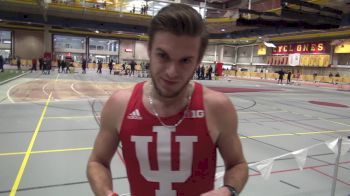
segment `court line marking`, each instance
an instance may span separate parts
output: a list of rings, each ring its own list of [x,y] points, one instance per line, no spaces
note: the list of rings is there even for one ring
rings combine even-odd
[[[83,148],[76,148],[62,149],[46,150],[36,151],[32,151],[31,154],[39,154],[48,153],[63,152],[80,151],[88,150],[92,150],[94,148],[90,147],[85,147]],[[27,153],[25,152],[14,152],[12,153],[0,153],[0,156],[6,156],[21,155]]]
[[[346,126],[350,126],[349,124],[339,122],[326,119],[322,118],[319,117],[320,120],[328,121],[329,122],[342,125]]]
[[[15,196],[21,180],[24,171],[29,159],[32,149],[39,131],[44,117],[46,113],[49,103],[51,98],[52,92],[51,92],[46,102],[46,104],[43,110],[40,118],[37,125],[34,133],[31,139],[30,143],[28,147],[21,165],[14,183],[11,190],[10,195],[11,196]]]
[[[85,95],[74,88],[75,83],[72,83],[70,87],[72,90],[80,96],[83,97],[87,97]]]
[[[48,86],[49,82],[49,80],[42,88],[42,93],[43,91],[45,95],[49,96],[50,95],[46,92],[45,88]]]
[[[58,72],[56,79],[55,78],[55,82],[57,82],[60,75]]]
[[[244,137],[240,137],[241,139],[258,138],[270,137],[289,136],[303,135],[312,134],[318,134],[329,133],[346,132],[350,132],[350,130],[338,130],[336,131],[329,131],[311,132],[298,133],[282,134],[278,134],[262,135],[250,136]],[[29,152],[32,154],[50,153],[59,152],[81,151],[86,150],[91,150],[94,148],[92,147],[85,147],[81,148],[75,148],[61,149],[47,150],[35,151]],[[0,156],[4,156],[21,155],[27,153],[25,152],[10,152],[8,153],[0,153]]]
[[[11,103],[15,103],[13,99],[12,99],[10,95],[10,90],[11,92],[12,88],[16,87],[16,86],[20,84],[16,84],[12,86],[7,90],[7,96],[9,100]]]
[[[246,136],[240,137],[241,139],[258,138],[276,137],[285,136],[291,136],[304,135],[319,134],[332,133],[349,132],[350,132],[350,130],[336,130],[332,131],[324,131],[308,132],[291,133],[279,134],[262,135],[250,136]]]

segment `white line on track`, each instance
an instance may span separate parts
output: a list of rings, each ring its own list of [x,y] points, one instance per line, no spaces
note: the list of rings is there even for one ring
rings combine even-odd
[[[87,97],[85,95],[74,88],[75,83],[72,83],[70,87],[73,91],[82,97]]]
[[[11,97],[10,94],[11,89],[20,84],[16,84],[12,86],[7,90],[7,97],[11,103],[15,103]]]
[[[45,94],[48,96],[50,95],[46,92],[45,88],[48,86],[49,82],[47,82],[42,88],[42,90],[44,93]]]

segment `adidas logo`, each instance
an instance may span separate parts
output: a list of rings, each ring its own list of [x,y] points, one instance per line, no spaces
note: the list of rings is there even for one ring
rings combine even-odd
[[[130,113],[127,117],[127,119],[141,120],[144,118],[142,118],[138,109],[135,109],[134,111]]]

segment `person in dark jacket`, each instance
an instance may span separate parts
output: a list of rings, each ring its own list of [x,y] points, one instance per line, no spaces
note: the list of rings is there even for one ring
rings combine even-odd
[[[285,73],[282,68],[278,73],[279,75],[278,84],[283,84],[283,78]]]
[[[2,55],[0,55],[0,66],[1,72],[4,72],[4,66],[3,68],[4,64],[4,60]]]
[[[112,74],[113,66],[113,60],[110,60],[109,64],[108,62],[109,71],[110,69],[110,74]]]
[[[17,58],[17,69],[20,70],[21,70],[21,60],[19,56]]]

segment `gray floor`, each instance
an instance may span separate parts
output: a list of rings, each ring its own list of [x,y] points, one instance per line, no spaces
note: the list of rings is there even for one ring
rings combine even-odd
[[[333,171],[336,156],[324,143],[342,136],[350,136],[350,108],[344,108],[316,105],[307,101],[320,101],[337,103],[346,105],[350,107],[350,92],[337,91],[336,88],[324,88],[309,86],[279,85],[264,81],[260,82],[235,79],[231,81],[202,81],[206,86],[270,89],[278,91],[227,93],[238,111],[239,121],[239,133],[242,138],[243,147],[247,161],[251,164],[318,144],[318,146],[308,149],[308,156],[303,170],[299,170],[294,157],[289,155],[274,161],[271,176],[265,181],[255,167],[251,167],[249,180],[241,196],[269,195],[313,195],[317,196],[330,195]],[[17,190],[17,195],[35,196],[42,195],[93,195],[87,182],[85,171],[88,156],[98,129],[98,122],[95,117],[99,113],[106,97],[111,92],[105,92],[106,95],[95,99],[91,97],[80,95],[80,99],[72,99],[64,101],[53,100],[49,102],[47,109]],[[92,82],[97,85],[101,82],[109,82],[128,83],[143,80],[138,78],[114,76],[106,74],[98,75],[93,71],[85,75],[79,74],[58,74],[54,72],[50,75],[42,75],[38,72],[28,74],[20,78],[0,86],[0,196],[9,195],[30,142],[45,107],[45,100],[35,102],[19,101],[8,96],[8,92],[15,89],[17,85],[40,79],[57,80],[68,80]],[[345,196],[350,195],[350,155],[348,151],[345,155],[341,155],[336,187],[336,195]],[[129,192],[125,169],[117,153],[112,164],[114,188],[121,194]],[[217,172],[223,171],[223,162],[219,156]],[[218,187],[222,183],[220,178],[216,183]],[[72,91],[71,87],[61,91]],[[46,90],[40,86],[39,91]]]

